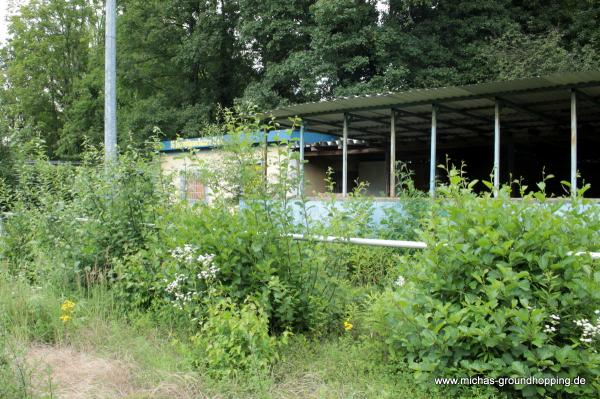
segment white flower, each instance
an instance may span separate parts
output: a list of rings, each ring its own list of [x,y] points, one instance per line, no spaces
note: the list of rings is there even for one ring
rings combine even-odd
[[[406,281],[404,277],[400,275],[396,280],[394,283],[395,286],[400,287],[404,286]]]
[[[556,328],[547,324],[546,324],[543,331],[546,333],[554,333],[556,330]]]
[[[206,267],[210,266],[215,256],[214,254],[205,254],[203,255],[199,255],[196,260],[200,263],[205,267]]]
[[[204,279],[202,280],[212,279],[216,278],[217,273],[221,270],[220,269],[214,265],[212,265],[207,268],[208,269],[202,270],[197,274],[198,279]]]
[[[194,255],[198,248],[195,246],[190,244],[186,244],[182,247],[178,247],[170,251],[172,257],[179,261],[184,261],[188,263],[193,263],[194,259]]]
[[[575,320],[574,323],[582,329],[582,334],[580,338],[580,342],[589,343],[593,342],[594,338],[600,335],[600,318],[598,318],[595,324],[590,323],[588,319]]]
[[[179,285],[184,282],[187,278],[185,275],[181,274],[177,275],[176,276],[176,277],[174,281],[173,281],[169,284],[168,285],[165,290],[169,293],[173,293],[178,290]]]

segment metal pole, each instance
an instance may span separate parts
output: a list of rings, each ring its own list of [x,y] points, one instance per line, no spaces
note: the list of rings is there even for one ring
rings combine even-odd
[[[300,137],[299,146],[300,144],[299,153],[299,170],[300,174],[299,189],[298,193],[300,197],[304,195],[304,162],[305,158],[304,151],[305,140],[304,136],[305,128],[305,124],[301,122],[300,129]]]
[[[342,196],[345,197],[347,196],[348,182],[347,183],[348,173],[348,150],[347,146],[348,140],[348,132],[349,118],[348,114],[344,114],[343,127],[343,135],[342,152],[343,150],[342,159]]]
[[[577,114],[576,105],[577,99],[575,90],[571,90],[571,169],[570,173],[571,187],[571,196],[576,198],[577,192]]]
[[[324,236],[316,235],[318,236],[312,236],[300,234],[287,234],[294,240],[324,242],[330,243],[351,244],[388,247],[399,248],[426,249],[428,245],[424,242],[414,241],[394,240],[376,239],[346,237]]]
[[[429,191],[431,196],[434,197],[435,195],[436,168],[436,152],[437,130],[437,105],[433,104],[432,107],[431,133],[430,163],[430,186]]]
[[[267,181],[268,171],[268,132],[265,128],[263,131],[264,136],[263,155],[263,170],[265,181],[266,182]]]
[[[106,0],[105,33],[105,118],[104,122],[105,146],[105,161],[107,162],[116,160],[117,154],[116,97],[116,20],[117,16],[116,5],[116,0]]]
[[[391,113],[391,121],[390,148],[390,190],[389,188],[390,197],[395,197],[396,171],[396,112],[392,108]]]
[[[500,183],[500,103],[496,98],[495,103],[495,112],[494,135],[494,158],[493,177],[494,197],[498,197],[499,193]]]

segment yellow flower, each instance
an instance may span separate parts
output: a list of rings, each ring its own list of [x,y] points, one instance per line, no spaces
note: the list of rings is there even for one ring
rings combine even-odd
[[[66,323],[72,319],[73,318],[69,315],[68,315],[65,314],[60,316],[60,320],[64,322],[65,323]]]
[[[347,332],[348,331],[352,330],[353,326],[353,324],[352,324],[347,320],[345,321],[344,322],[344,328]]]
[[[70,312],[74,309],[75,305],[76,304],[69,300],[65,300],[61,306],[61,310],[64,312]]]

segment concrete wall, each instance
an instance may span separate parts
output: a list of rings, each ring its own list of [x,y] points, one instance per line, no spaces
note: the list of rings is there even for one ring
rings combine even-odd
[[[189,152],[170,152],[161,154],[161,167],[163,172],[170,175],[177,194],[180,198],[183,194],[182,189],[185,188],[182,175],[184,173],[190,173],[203,167],[208,167],[217,166],[223,163],[225,156],[225,151],[218,149],[204,150],[198,151],[193,153]],[[270,182],[276,182],[279,174],[278,160],[280,152],[284,151],[284,147],[269,146],[267,153],[267,177]],[[254,148],[257,161],[263,162],[263,148],[258,146]],[[297,170],[297,162],[291,160],[288,172],[293,177]],[[213,194],[209,187],[202,187],[208,200]]]
[[[174,187],[178,190],[178,195],[182,194],[181,190],[184,186],[181,176],[181,172],[190,172],[196,170],[202,165],[218,165],[222,163],[225,155],[221,149],[199,151],[195,153],[181,152],[164,153],[160,156],[163,171],[172,175]],[[335,172],[332,177],[335,183],[335,192],[341,192],[341,185],[342,161],[340,156],[329,156],[325,157],[307,157],[304,167],[305,179],[305,186],[304,195],[309,196],[314,196],[320,193],[327,192],[327,186],[325,182],[327,169],[331,167]],[[385,161],[365,161],[353,155],[348,162],[348,187],[351,191],[357,179],[369,183],[367,194],[373,196],[384,196],[387,191],[387,173]],[[267,176],[270,182],[275,182],[279,173],[278,160],[280,151],[285,151],[285,147],[269,146],[268,151],[268,163]],[[293,177],[297,171],[297,163],[292,160],[288,173]],[[256,160],[262,160],[262,147],[256,147]],[[207,195],[211,194],[207,188]],[[295,190],[289,194],[296,194]]]

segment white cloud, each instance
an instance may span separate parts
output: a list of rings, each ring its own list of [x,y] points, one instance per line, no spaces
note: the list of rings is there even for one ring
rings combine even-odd
[[[13,15],[17,10],[20,4],[24,3],[26,0],[0,0],[0,44],[4,43],[7,37],[8,31],[8,23],[7,19],[9,15]]]

